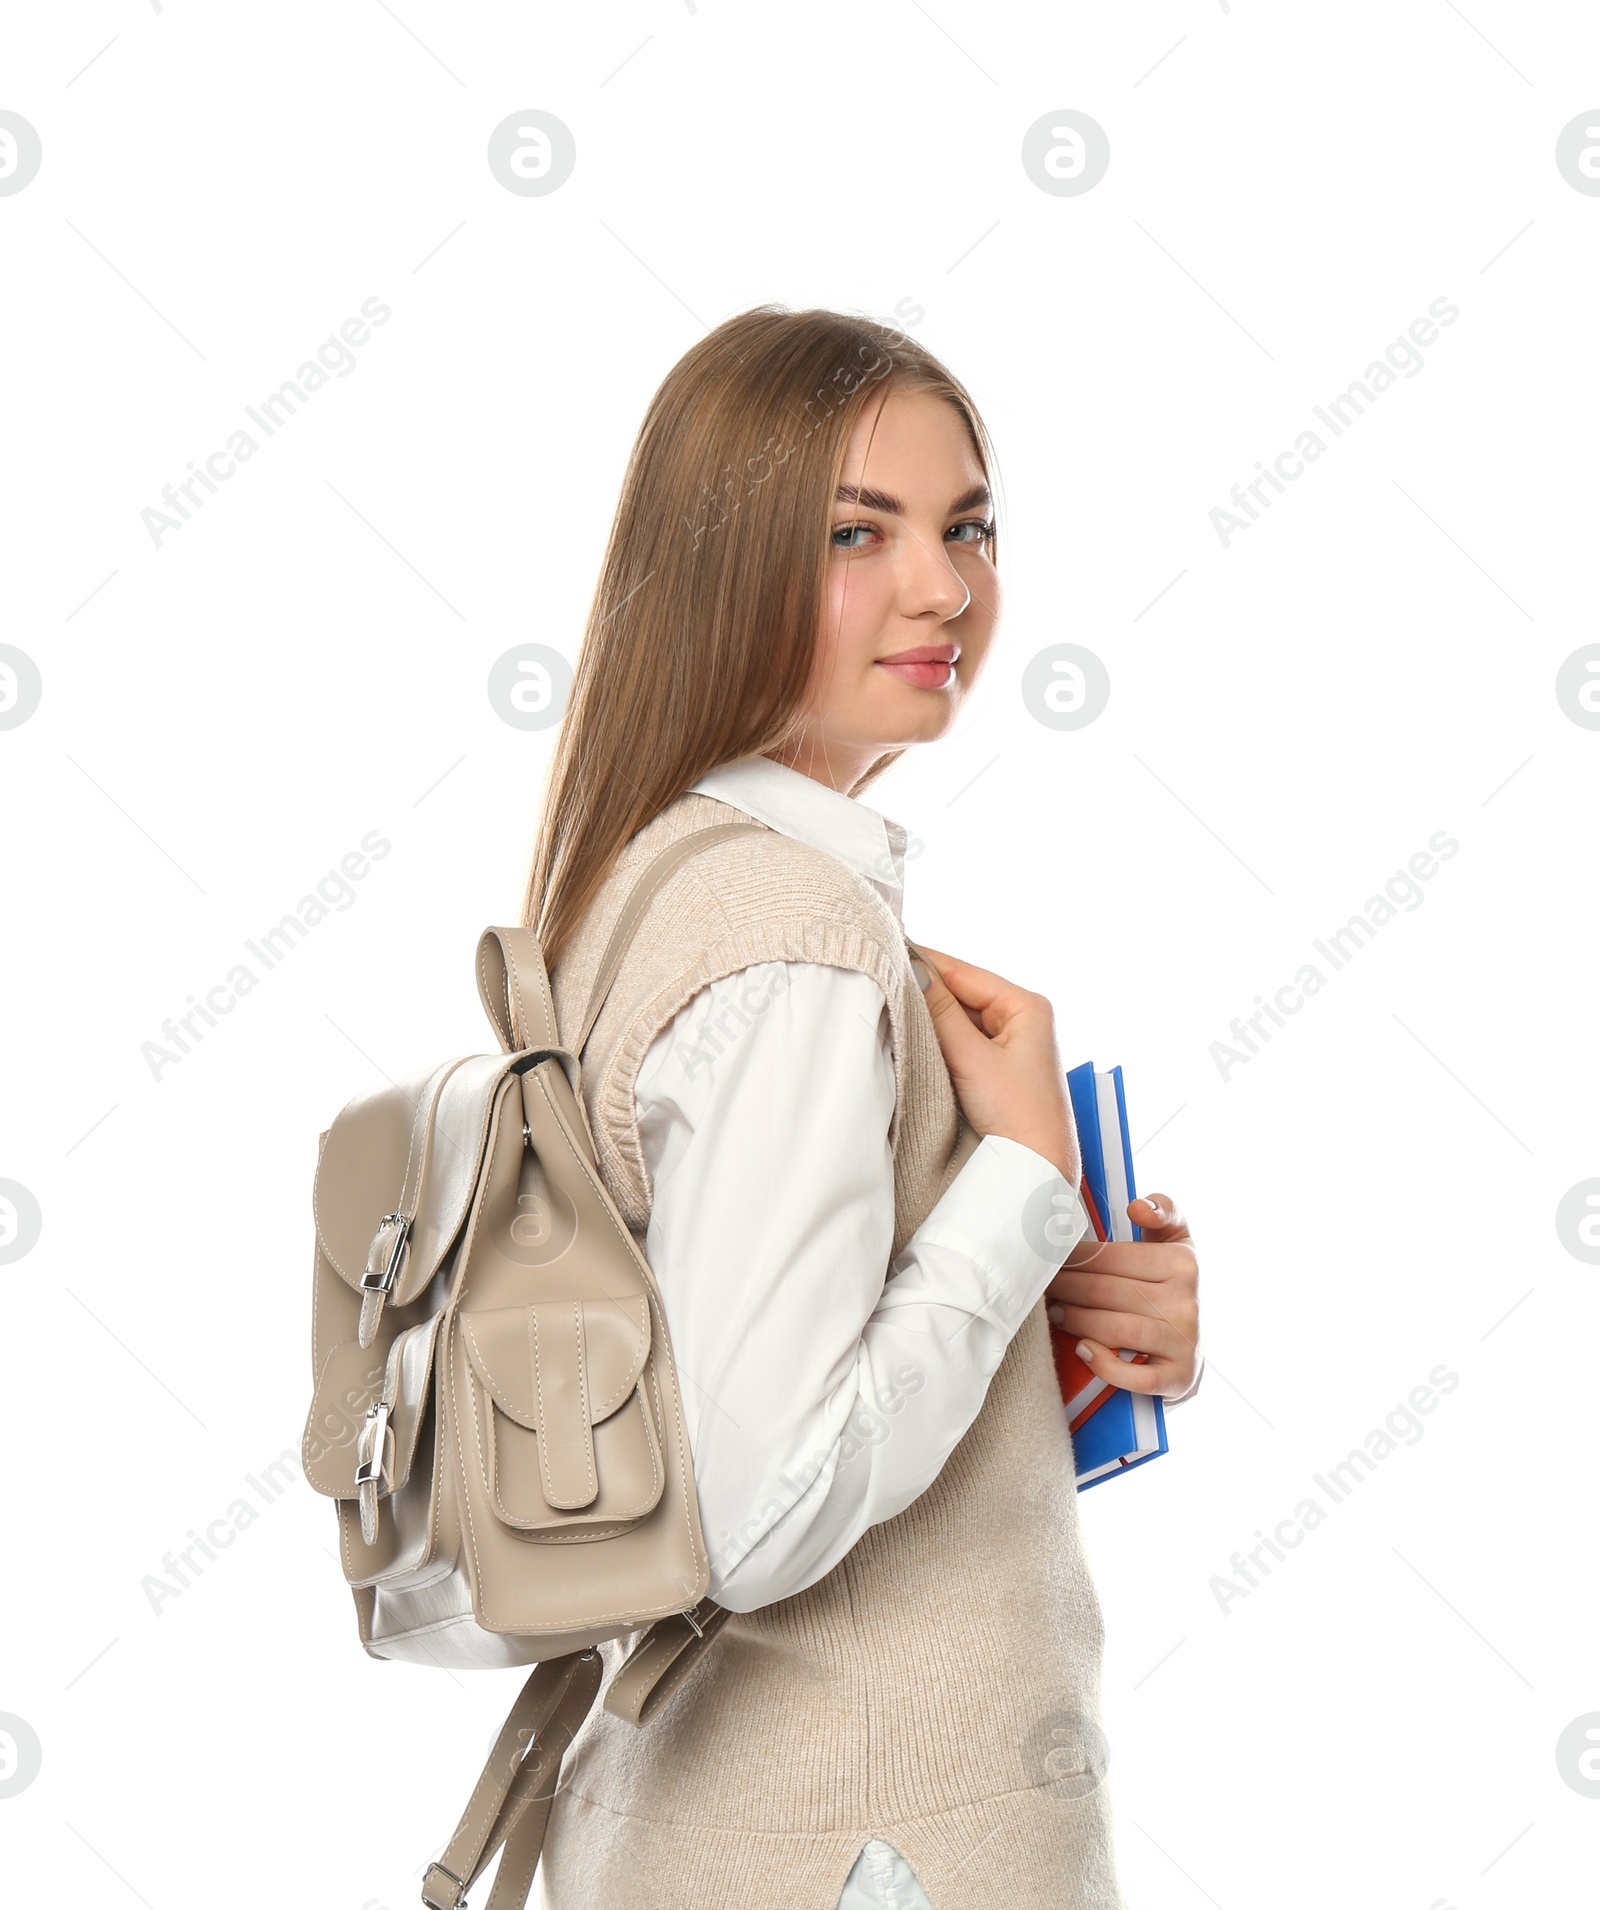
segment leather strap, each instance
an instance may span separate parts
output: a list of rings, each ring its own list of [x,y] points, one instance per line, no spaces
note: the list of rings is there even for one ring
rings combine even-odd
[[[695,1626],[681,1613],[655,1622],[615,1675],[605,1697],[605,1710],[642,1727],[678,1686],[731,1614],[707,1597],[694,1611]]]
[[[430,1865],[422,1883],[422,1902],[432,1910],[465,1910],[468,1891],[504,1843],[505,1849],[485,1910],[523,1910],[542,1848],[546,1825],[565,1753],[590,1711],[604,1670],[598,1651],[592,1648],[540,1663],[534,1668],[508,1715],[458,1825],[441,1858]]]
[[[767,825],[752,821],[715,824],[692,832],[665,847],[647,867],[629,894],[605,948],[578,1036],[570,1050],[580,1056],[611,988],[643,914],[653,896],[682,861],[717,842],[745,833],[764,831]]]
[[[425,1875],[421,1901],[432,1910],[465,1910],[468,1892],[503,1842],[505,1848],[485,1910],[523,1910],[537,1868],[564,1755],[590,1711],[604,1672],[598,1652],[591,1650],[540,1663],[529,1677],[506,1720],[450,1843]],[[617,1673],[606,1698],[605,1709],[641,1727],[680,1684],[731,1614],[707,1597],[693,1610],[694,1625],[683,1613],[656,1622]]]
[[[546,968],[536,935],[526,926],[488,927],[480,938],[477,954],[477,972],[480,997],[505,1053],[532,1048],[554,1048],[560,1045]]]

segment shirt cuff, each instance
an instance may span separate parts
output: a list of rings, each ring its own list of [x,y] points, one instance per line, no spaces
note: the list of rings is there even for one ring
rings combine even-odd
[[[1077,1241],[1091,1229],[1077,1189],[1048,1160],[1024,1144],[992,1134],[981,1140],[915,1234],[915,1245],[943,1245],[965,1254],[984,1275],[985,1315],[995,1320],[1010,1338],[1018,1330]]]

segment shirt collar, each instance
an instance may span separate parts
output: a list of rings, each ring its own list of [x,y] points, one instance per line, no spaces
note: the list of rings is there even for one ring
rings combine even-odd
[[[906,830],[856,799],[772,758],[755,753],[720,765],[700,777],[691,787],[695,791],[734,805],[764,824],[834,855],[863,877],[887,903],[898,921],[902,917]]]

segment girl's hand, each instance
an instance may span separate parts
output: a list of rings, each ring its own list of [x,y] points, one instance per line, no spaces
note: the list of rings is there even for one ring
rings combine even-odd
[[[980,1136],[995,1134],[1030,1147],[1057,1167],[1076,1192],[1081,1174],[1079,1148],[1054,1032],[1053,1010],[1047,998],[1025,990],[992,973],[917,944],[931,975],[924,995],[962,1110]]]
[[[1200,1365],[1197,1262],[1186,1223],[1170,1197],[1160,1193],[1131,1202],[1125,1210],[1144,1235],[1138,1242],[1079,1241],[1046,1289],[1048,1317],[1069,1333],[1079,1335],[1078,1355],[1101,1378],[1120,1388],[1176,1399],[1190,1391]],[[1148,1353],[1148,1362],[1128,1363],[1118,1358],[1118,1347]]]

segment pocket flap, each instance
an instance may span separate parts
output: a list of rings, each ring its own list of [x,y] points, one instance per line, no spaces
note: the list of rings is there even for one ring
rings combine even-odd
[[[497,1406],[519,1425],[537,1433],[545,1497],[553,1509],[577,1510],[594,1502],[599,1490],[591,1428],[614,1413],[635,1391],[650,1345],[649,1295],[641,1294],[609,1299],[553,1300],[462,1315],[469,1361]]]
[[[636,1386],[650,1348],[649,1295],[642,1292],[608,1299],[564,1300],[462,1313],[461,1318],[469,1357],[478,1376],[503,1412],[526,1428],[538,1431],[540,1376],[559,1385],[558,1368],[571,1368],[581,1355],[590,1424],[606,1418],[625,1402]]]
[[[361,1431],[370,1405],[382,1398],[390,1405],[382,1478],[377,1489],[380,1497],[403,1487],[408,1479],[427,1402],[434,1347],[441,1315],[397,1335],[386,1353],[381,1346],[362,1348],[356,1340],[333,1346],[324,1362],[303,1436],[302,1461],[307,1480],[315,1490],[329,1497],[355,1499],[358,1493],[355,1479]]]

